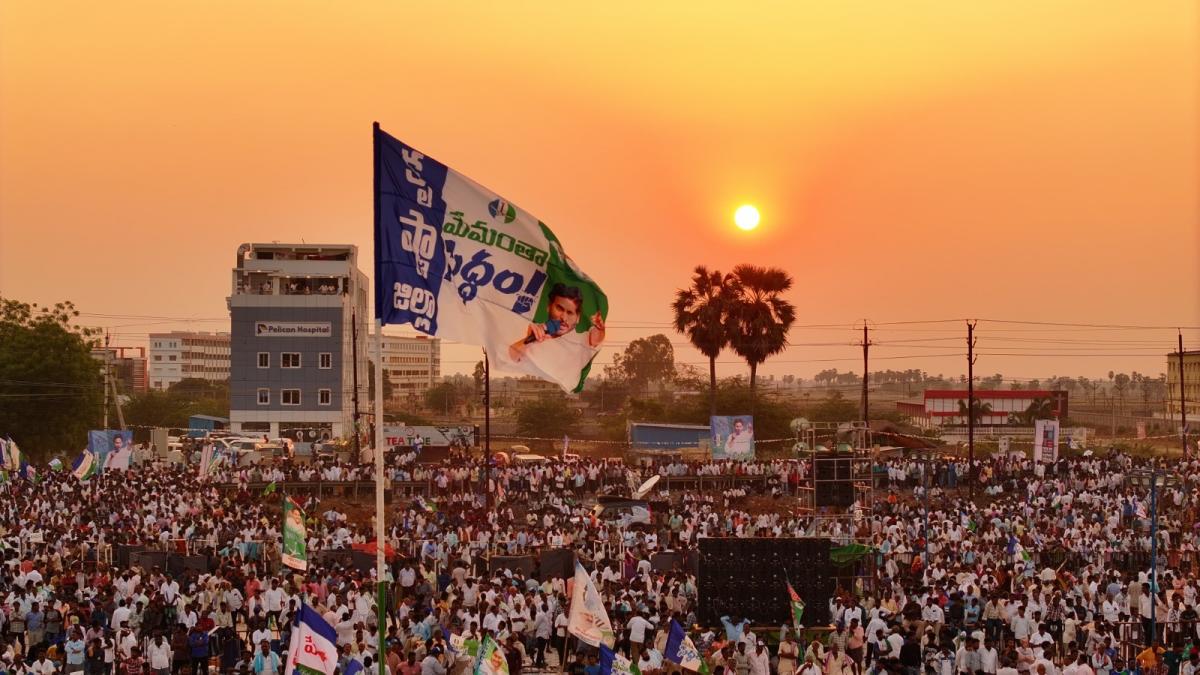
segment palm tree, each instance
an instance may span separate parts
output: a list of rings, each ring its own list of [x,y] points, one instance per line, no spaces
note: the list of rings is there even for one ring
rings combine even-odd
[[[1033,400],[1024,412],[1010,414],[1010,421],[1025,426],[1032,426],[1037,420],[1046,419],[1052,419],[1055,415],[1056,409],[1050,398],[1040,397]]]
[[[982,403],[978,398],[972,400],[971,415],[977,425],[981,422],[982,417],[993,414],[992,403]],[[958,407],[958,415],[964,419],[968,416],[966,400],[961,399],[957,401]]]
[[[675,330],[685,335],[694,347],[710,360],[710,409],[712,415],[716,416],[716,382],[715,361],[722,349],[728,345],[729,335],[725,325],[728,312],[728,294],[729,276],[716,270],[709,271],[705,266],[696,266],[690,287],[677,291],[675,300],[672,304]]]
[[[751,415],[756,407],[756,368],[770,356],[780,353],[787,346],[787,334],[796,317],[795,307],[781,296],[792,287],[793,280],[784,270],[743,264],[734,268],[727,288],[730,299],[728,314],[729,343],[735,352],[748,362],[750,369]]]

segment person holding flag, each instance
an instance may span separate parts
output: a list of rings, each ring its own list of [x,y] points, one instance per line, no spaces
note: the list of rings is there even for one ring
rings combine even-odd
[[[283,672],[289,674],[298,673],[304,675],[332,675],[338,664],[337,635],[333,627],[315,610],[307,604],[301,604],[295,617],[288,652],[288,658]]]
[[[586,644],[596,648],[605,643],[611,648],[615,643],[615,636],[612,625],[605,609],[603,600],[583,566],[576,561],[575,573],[568,622],[568,632]]]

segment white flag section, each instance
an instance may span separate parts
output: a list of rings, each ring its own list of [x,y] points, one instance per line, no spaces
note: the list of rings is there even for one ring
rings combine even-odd
[[[612,648],[616,642],[612,625],[606,613],[602,599],[585,569],[577,561],[568,620],[568,631],[582,642],[597,648],[602,644]]]
[[[325,675],[332,675],[338,664],[337,637],[335,630],[313,609],[307,605],[301,605],[292,635],[288,653],[288,659],[284,669],[284,675],[314,675],[318,673]]]
[[[601,288],[567,256],[560,241],[545,224],[496,193],[375,128],[376,224],[375,236],[376,316],[383,324],[407,324],[428,335],[485,347],[493,367],[554,381],[568,391],[580,391],[605,335],[608,301]]]
[[[474,675],[508,675],[509,671],[506,654],[491,636],[486,636],[482,644],[479,658],[474,671]]]

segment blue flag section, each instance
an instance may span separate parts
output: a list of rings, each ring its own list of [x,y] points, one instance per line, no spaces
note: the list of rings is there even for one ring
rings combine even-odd
[[[600,287],[573,262],[549,227],[515,204],[375,127],[375,316],[384,324],[406,324],[425,334],[485,347],[494,368],[553,381],[569,391],[581,390],[593,360],[605,338],[608,301]]]

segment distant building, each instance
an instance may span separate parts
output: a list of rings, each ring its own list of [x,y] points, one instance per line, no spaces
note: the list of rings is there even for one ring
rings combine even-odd
[[[368,387],[368,280],[357,264],[357,247],[347,245],[275,244],[242,244],[232,271],[232,293],[228,300],[231,315],[230,420],[232,431],[316,440],[323,437],[344,438],[352,434],[354,379],[354,326],[357,322],[358,381],[361,412],[369,412]]]
[[[1183,368],[1184,400],[1186,404],[1186,413],[1189,421],[1194,420],[1200,421],[1200,351],[1183,351]],[[1166,402],[1168,419],[1177,420],[1180,415],[1180,387],[1179,352],[1168,354],[1167,363],[1167,383]]]
[[[101,374],[104,368],[103,364],[107,363],[109,367],[109,372],[116,382],[118,394],[142,393],[147,391],[147,361],[144,347],[96,347],[91,350],[91,356],[101,364]]]
[[[395,404],[405,403],[422,396],[430,388],[440,380],[440,339],[421,336],[412,337],[390,336],[384,335],[382,345],[382,355],[384,375],[392,385],[390,403]]]
[[[1022,424],[1020,416],[1028,411],[1035,402],[1048,402],[1049,413],[1053,418],[1063,419],[1067,417],[1068,394],[1065,390],[976,390],[973,395],[978,406],[985,412],[976,420],[976,424],[984,426],[1009,426]],[[924,428],[967,425],[968,421],[962,410],[968,399],[968,390],[926,390],[922,401],[897,401],[897,411],[908,416],[916,426]]]
[[[172,385],[184,379],[194,378],[211,381],[227,381],[230,376],[230,333],[194,332],[150,333],[149,387],[154,390],[165,391]]]

